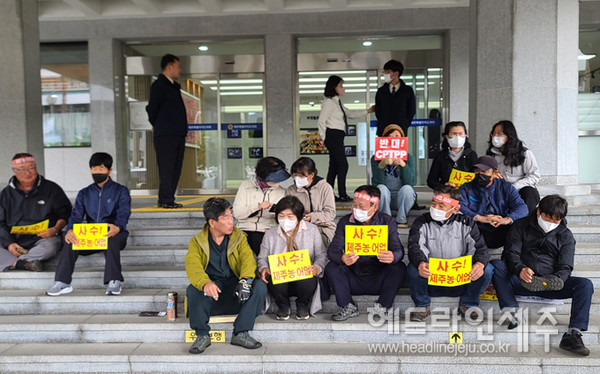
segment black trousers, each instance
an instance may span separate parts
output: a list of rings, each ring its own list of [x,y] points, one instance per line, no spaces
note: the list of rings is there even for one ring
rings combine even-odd
[[[540,197],[539,193],[535,187],[527,186],[520,189],[519,193],[521,197],[524,201],[528,208],[528,211],[531,212],[536,209],[540,201]]]
[[[108,284],[112,280],[116,280],[123,281],[122,270],[120,259],[120,251],[126,246],[126,242],[128,237],[128,233],[122,231],[115,236],[108,239],[108,250],[73,250],[71,245],[66,242],[60,254],[54,280],[69,284],[71,283],[75,264],[80,254],[84,256],[102,252],[105,256],[104,284]]]
[[[256,256],[260,255],[259,254],[262,241],[265,234],[264,232],[256,231],[244,231],[247,235],[247,239],[250,247]]]
[[[185,137],[181,136],[174,136],[169,135],[165,136],[154,137],[154,145],[159,173],[159,183],[158,204],[164,204],[173,203],[175,200],[175,194],[181,173],[182,169],[185,147]]]
[[[501,225],[495,228],[491,225],[487,223],[478,223],[477,224],[480,231],[488,248],[491,249],[502,247],[504,246],[508,232],[511,226],[512,225]]]
[[[341,130],[336,130],[327,128],[326,133],[326,138],[324,144],[328,150],[329,154],[329,167],[327,175],[327,181],[333,188],[337,175],[338,183],[338,192],[340,197],[347,196],[346,187],[346,179],[349,166],[346,156],[344,144],[345,132]]]
[[[317,278],[315,277],[292,282],[282,283],[274,285],[269,275],[267,286],[269,292],[274,299],[278,307],[281,308],[286,309],[290,307],[290,303],[289,299],[292,295],[297,297],[296,302],[296,307],[303,306],[308,308],[311,302],[318,283]]]

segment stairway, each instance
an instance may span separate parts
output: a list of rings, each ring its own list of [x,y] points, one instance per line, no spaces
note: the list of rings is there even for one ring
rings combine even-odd
[[[324,372],[379,373],[516,372],[550,373],[557,372],[598,372],[600,368],[600,293],[593,298],[589,331],[584,334],[584,341],[593,352],[588,358],[581,358],[559,349],[558,344],[567,324],[571,300],[558,305],[522,303],[529,311],[529,331],[521,334],[529,340],[528,352],[518,352],[519,334],[495,323],[501,315],[496,301],[483,300],[480,307],[485,311],[492,309],[491,318],[478,325],[448,317],[423,325],[407,322],[403,313],[413,305],[407,289],[402,289],[394,302],[399,316],[395,321],[381,321],[377,318],[370,318],[367,309],[376,299],[372,296],[355,297],[362,315],[344,322],[332,322],[329,315],[336,310],[334,296],[324,303],[322,312],[307,321],[276,321],[271,313],[259,317],[252,335],[263,343],[263,347],[253,351],[229,345],[232,323],[211,323],[212,330],[225,330],[227,343],[214,343],[201,355],[187,354],[190,343],[185,343],[185,331],[190,329],[188,320],[183,317],[183,298],[188,282],[185,274],[184,259],[190,238],[198,232],[205,221],[201,212],[174,211],[170,212],[136,212],[131,215],[129,244],[122,254],[125,281],[122,296],[105,296],[102,278],[104,259],[102,255],[79,257],[73,280],[74,293],[57,297],[44,296],[44,292],[53,282],[55,260],[47,264],[48,270],[40,273],[15,271],[0,273],[0,373],[46,373],[69,372],[94,373],[201,373]],[[575,275],[587,277],[600,289],[600,206],[588,205],[570,208],[568,222],[577,240]],[[172,290],[179,293],[179,318],[174,322],[167,322],[165,317],[138,317],[139,311],[164,310],[167,293]],[[468,353],[434,353],[430,350],[449,349],[450,334],[462,332],[462,347]],[[456,308],[457,298],[433,298],[432,308]],[[536,324],[545,308],[553,308],[558,325],[554,326],[547,320],[541,325]],[[557,329],[558,333],[549,336],[550,350],[545,353],[545,330]],[[409,229],[399,229],[401,241],[406,244]],[[411,222],[426,210],[409,213]],[[500,250],[492,250],[492,258],[500,257]],[[483,342],[491,352],[479,352]],[[346,209],[338,211],[338,217],[350,212]],[[494,340],[477,340],[492,335]]]

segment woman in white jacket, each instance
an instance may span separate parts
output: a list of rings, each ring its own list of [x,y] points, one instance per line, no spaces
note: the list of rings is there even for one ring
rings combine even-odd
[[[540,200],[540,197],[536,187],[540,179],[540,174],[536,159],[532,151],[527,148],[519,138],[515,126],[511,121],[503,120],[494,125],[490,134],[489,142],[489,146],[486,154],[494,157],[498,163],[498,171],[503,179],[509,182],[518,190],[521,197],[527,205],[530,212],[536,208]]]
[[[238,220],[237,227],[245,232],[247,236],[249,244],[255,254],[258,255],[264,234],[267,230],[276,224],[275,219],[274,206],[285,194],[285,189],[280,186],[280,183],[290,178],[290,174],[286,170],[285,163],[279,159],[274,157],[265,157],[258,161],[256,167],[256,176],[245,181],[241,184],[237,192],[233,205],[233,215]]]
[[[258,268],[262,279],[267,285],[270,295],[274,298],[278,308],[277,313],[277,319],[286,320],[290,317],[290,296],[296,296],[296,319],[307,319],[321,309],[320,289],[318,279],[323,277],[323,272],[328,261],[326,249],[323,245],[318,228],[311,223],[303,220],[304,212],[304,206],[297,197],[287,196],[280,200],[275,209],[277,225],[268,230],[264,237],[258,259]],[[274,285],[271,278],[271,272],[268,261],[268,256],[303,249],[308,249],[311,264],[310,269],[313,275],[311,278]]]

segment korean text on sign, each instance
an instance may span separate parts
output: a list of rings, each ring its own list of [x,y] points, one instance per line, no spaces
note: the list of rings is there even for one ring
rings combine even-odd
[[[386,158],[398,159],[407,160],[408,156],[408,137],[376,137],[375,140],[375,148],[374,159],[379,161]]]
[[[45,232],[48,228],[49,224],[49,220],[46,220],[35,224],[24,226],[12,226],[10,234],[19,234],[36,235]]]
[[[471,282],[469,274],[470,274],[472,267],[472,255],[451,259],[445,259],[429,258],[429,269],[432,274],[429,278],[428,283],[430,285],[448,287],[453,287],[463,285]]]
[[[92,224],[73,224],[73,232],[78,239],[77,243],[73,244],[73,250],[102,250],[108,248],[108,238],[105,236],[108,231],[108,225],[104,223],[96,223]]]
[[[379,251],[384,251],[388,250],[388,225],[347,225],[345,228],[345,253],[350,253],[355,252],[358,256],[373,255],[377,255]]]
[[[268,257],[270,271],[273,284],[277,284],[291,282],[311,278],[313,275],[310,269],[311,264],[308,249],[300,250],[270,255]]]
[[[464,172],[456,169],[452,169],[448,182],[452,183],[457,187],[458,187],[473,180],[475,176],[475,174],[470,172]]]

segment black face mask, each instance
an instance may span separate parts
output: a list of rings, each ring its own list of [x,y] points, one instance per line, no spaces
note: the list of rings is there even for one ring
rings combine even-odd
[[[478,176],[477,182],[480,187],[485,187],[489,184],[491,180],[491,176],[488,176],[480,173]]]
[[[108,174],[99,173],[95,173],[91,175],[93,179],[96,184],[99,184],[107,180],[108,176]]]

